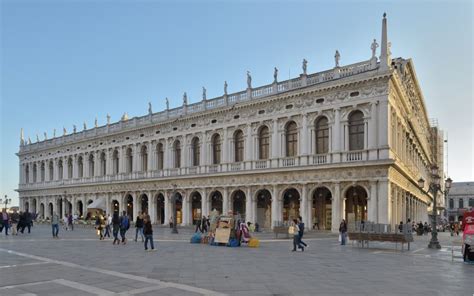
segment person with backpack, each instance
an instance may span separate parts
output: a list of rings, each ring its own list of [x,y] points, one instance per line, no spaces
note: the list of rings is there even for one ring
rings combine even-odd
[[[120,235],[122,240],[122,244],[126,244],[126,233],[130,226],[130,223],[128,215],[127,216],[126,211],[123,211],[123,213],[121,217],[120,218]]]
[[[300,245],[302,245],[307,248],[308,248],[308,245],[303,241],[302,240],[304,233],[305,224],[304,223],[301,216],[300,215],[298,220],[299,234],[299,239]]]
[[[113,245],[118,244],[120,244],[120,240],[119,240],[118,236],[120,229],[120,219],[119,214],[118,212],[114,212],[112,219],[112,226],[113,236],[114,238]]]

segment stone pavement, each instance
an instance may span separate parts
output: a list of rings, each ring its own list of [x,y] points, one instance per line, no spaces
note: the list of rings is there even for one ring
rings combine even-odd
[[[131,241],[133,228],[128,234],[129,242],[125,245],[113,246],[111,240],[99,241],[92,228],[77,228],[73,231],[60,231],[60,239],[52,240],[49,225],[36,225],[31,233],[13,237],[0,234],[0,295],[316,295],[474,295],[474,265],[466,265],[458,258],[451,262],[451,237],[446,233],[440,233],[442,249],[437,251],[426,249],[430,236],[416,237],[410,251],[395,250],[395,245],[390,243],[372,243],[369,249],[359,248],[355,245],[340,246],[337,241],[337,235],[324,233],[309,233],[305,241],[311,246],[304,252],[291,252],[292,241],[284,239],[275,240],[270,232],[256,235],[262,240],[259,248],[255,249],[244,247],[238,248],[218,247],[189,243],[191,228],[180,229],[179,235],[170,234],[169,228],[155,228],[154,236],[157,252],[145,252],[142,244]],[[455,254],[459,256],[459,246],[455,246]]]

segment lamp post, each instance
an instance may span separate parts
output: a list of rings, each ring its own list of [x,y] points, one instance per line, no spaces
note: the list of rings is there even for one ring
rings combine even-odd
[[[418,181],[418,185],[423,192],[427,193],[431,192],[433,197],[433,202],[432,217],[431,226],[432,224],[431,239],[428,248],[435,249],[440,249],[441,247],[438,240],[437,235],[437,193],[440,192],[447,196],[452,183],[452,178],[445,179],[445,191],[441,190],[440,181],[440,177],[438,173],[438,167],[434,164],[431,169],[431,181],[429,185],[429,189],[427,192],[423,190],[425,181],[422,177]]]
[[[4,209],[6,210],[8,204],[11,203],[11,199],[9,199],[8,200],[7,195],[5,195],[5,199],[1,199],[0,197],[0,204],[4,204]]]
[[[176,206],[177,194],[177,190],[176,192],[177,185],[175,184],[173,184],[173,199],[172,197],[173,205],[173,226],[172,233],[174,234],[178,234],[177,225],[177,211]]]

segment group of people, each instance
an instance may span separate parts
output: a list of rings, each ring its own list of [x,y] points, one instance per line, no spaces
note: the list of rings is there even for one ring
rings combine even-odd
[[[31,232],[31,228],[33,225],[33,221],[36,216],[28,211],[18,213],[15,209],[10,215],[4,207],[0,216],[0,234],[5,229],[5,235],[9,235],[8,232],[10,228],[12,230],[11,235],[18,235],[18,232],[24,233],[24,232],[27,227],[29,233]]]
[[[308,248],[308,245],[302,240],[304,233],[305,225],[302,221],[302,217],[300,216],[299,215],[298,219],[294,219],[289,227],[288,232],[291,235],[293,235],[293,247],[292,251],[296,253],[297,249],[301,249],[301,251],[304,251],[305,247]]]

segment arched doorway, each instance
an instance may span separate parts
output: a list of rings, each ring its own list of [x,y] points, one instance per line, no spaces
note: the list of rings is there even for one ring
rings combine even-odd
[[[53,203],[50,202],[48,206],[49,208],[49,217],[52,217],[54,212],[54,210]]]
[[[63,199],[61,198],[60,197],[57,201],[57,207],[58,211],[57,212],[58,215],[62,220],[63,216]]]
[[[331,201],[332,197],[331,193],[328,188],[324,187],[319,187],[314,191],[312,201],[312,225],[309,225],[306,227],[311,227],[311,226],[315,229],[322,230],[331,230],[332,212],[332,203]]]
[[[283,195],[283,221],[290,221],[294,219],[298,219],[300,215],[300,196],[299,192],[295,189],[291,188],[286,190],[285,191]]]
[[[239,190],[236,190],[232,195],[232,201],[233,211],[235,215],[241,214],[240,215],[245,221],[246,211],[246,197],[243,191]]]
[[[148,214],[148,196],[146,194],[142,194],[140,200],[141,208],[141,212],[144,214]]]
[[[25,212],[29,212],[29,202],[25,202],[24,206],[24,210]]]
[[[367,221],[367,196],[368,196],[366,191],[363,187],[359,186],[353,186],[348,189],[345,196],[346,200],[345,201],[345,218],[348,223],[356,221]]]
[[[84,219],[88,220],[92,218],[92,212],[88,210],[88,206],[94,202],[92,201],[94,200],[90,199],[87,201],[86,212],[86,218]]]
[[[65,213],[69,214],[73,214],[72,211],[72,203],[68,201],[67,202],[66,208],[67,212]]]
[[[31,209],[29,211],[34,214],[37,212],[37,203],[36,199],[33,199],[31,205]]]
[[[175,199],[176,207],[176,217],[177,225],[181,224],[182,222],[182,215],[183,203],[183,199],[182,195],[178,192],[176,192],[176,201]]]
[[[126,213],[130,218],[133,222],[134,217],[133,216],[133,197],[129,194],[125,197],[126,207]]]
[[[156,204],[157,214],[156,212],[157,221],[158,223],[163,224],[165,223],[165,199],[163,195],[161,193],[156,196]]]
[[[223,213],[223,199],[222,194],[218,191],[213,191],[210,196],[211,202],[211,211],[215,210],[218,211],[219,214],[226,214],[228,213]]]
[[[119,212],[120,210],[119,205],[119,201],[115,200],[112,200],[112,211],[115,215],[115,213],[120,214]]]
[[[257,201],[257,214],[256,221],[262,229],[263,228],[270,229],[272,225],[271,207],[272,197],[271,199],[271,194],[268,190],[264,189],[263,190],[259,190],[256,195]]]
[[[77,203],[77,213],[79,218],[82,218],[84,213],[83,202],[80,200],[78,200]]]
[[[39,212],[41,219],[44,219],[45,217],[45,207],[43,203],[41,203],[40,206],[40,214]]]
[[[200,193],[198,192],[194,192],[190,195],[191,199],[191,214],[193,226],[200,222],[201,217],[202,213],[202,198]]]

